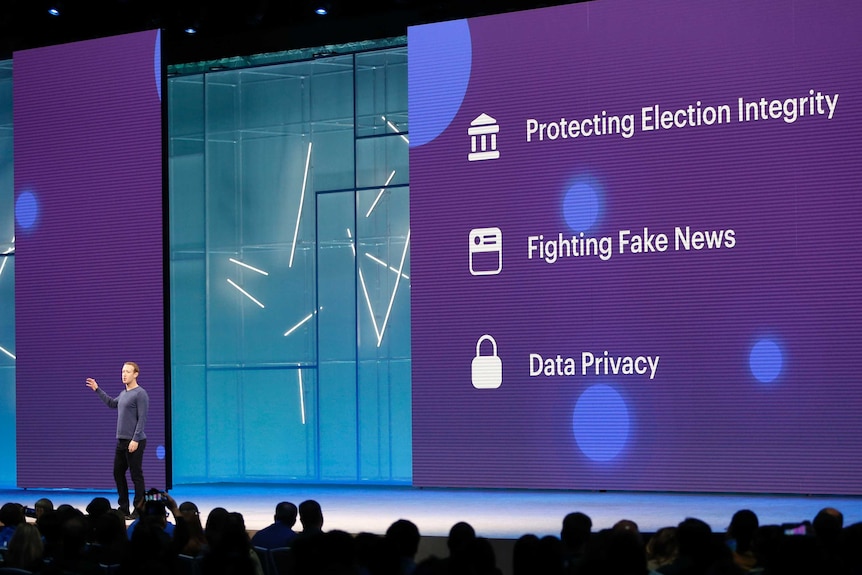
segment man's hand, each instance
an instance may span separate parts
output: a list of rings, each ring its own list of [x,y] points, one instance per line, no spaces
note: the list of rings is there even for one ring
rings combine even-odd
[[[132,453],[136,451],[138,447],[139,443],[137,441],[131,440],[129,444],[128,449],[129,453]]]
[[[86,381],[86,386],[90,388],[91,390],[96,391],[99,387],[95,379],[91,378],[87,378]]]

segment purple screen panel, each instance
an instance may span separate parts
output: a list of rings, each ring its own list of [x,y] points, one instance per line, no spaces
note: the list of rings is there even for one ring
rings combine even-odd
[[[16,52],[13,61],[16,234],[16,358],[17,474],[19,487],[111,488],[117,412],[108,408],[85,385],[85,378],[94,377],[108,394],[116,398],[123,388],[120,375],[125,360],[140,364],[139,383],[150,396],[144,469],[148,487],[166,487],[164,303],[163,298],[162,168],[160,32],[147,32]]]
[[[748,2],[608,0],[410,28],[408,35],[412,251],[413,479],[415,485],[729,492],[862,493],[862,353],[862,256],[857,237],[862,214],[862,33],[862,4],[808,0]]]

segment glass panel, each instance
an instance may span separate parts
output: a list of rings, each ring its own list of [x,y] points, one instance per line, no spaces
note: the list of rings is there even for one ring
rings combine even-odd
[[[172,370],[172,408],[175,415],[172,419],[172,458],[174,483],[201,482],[207,480],[209,453],[207,447],[209,443],[209,427],[207,423],[207,413],[210,408],[207,402],[207,387],[206,370],[203,365],[178,365],[174,363]],[[224,438],[217,428],[213,430],[217,437]]]
[[[406,133],[408,129],[407,104],[407,49],[394,49],[384,51],[356,54],[356,62],[357,136],[361,137],[397,133]]]
[[[356,350],[357,346],[356,319],[355,204],[353,191],[336,193],[318,194],[318,295],[320,304],[319,323],[320,391],[319,419],[321,480],[356,480],[359,476],[356,462],[357,440],[356,367]]]
[[[405,184],[409,181],[408,162],[408,145],[401,136],[395,135],[360,139],[356,141],[356,161],[357,165],[356,176],[357,188],[382,187],[388,185],[396,185]]]
[[[174,410],[184,422],[175,424],[174,481],[224,481],[238,479],[409,482],[411,472],[410,443],[409,214],[406,134],[395,132],[406,126],[406,49],[391,50],[171,78],[169,114]]]
[[[314,439],[316,424],[316,369],[248,369],[240,372],[241,390],[243,478],[307,479],[316,477],[316,452]]]
[[[12,113],[13,109],[12,90],[12,60],[0,61],[0,437],[5,438],[0,443],[0,486],[15,486],[17,473],[15,452],[16,440],[15,384],[14,264],[14,190]]]
[[[210,370],[207,374],[207,382],[205,399],[207,408],[206,423],[207,476],[209,480],[220,480],[239,479],[243,477],[241,467],[242,433],[241,420],[243,413],[240,402],[242,397],[241,380],[242,372],[237,370]]]
[[[168,89],[170,265],[170,309],[172,389],[172,468],[174,483],[206,481],[208,475],[208,437],[207,414],[210,407],[207,402],[206,355],[206,318],[205,199],[204,76],[196,75],[169,79]]]
[[[358,214],[357,219],[357,255],[360,286],[359,303],[360,355],[361,359],[380,358],[408,358],[410,354],[410,329],[409,191],[407,187],[385,188],[378,200],[379,190],[366,190],[357,193]],[[378,203],[368,216],[365,206],[371,206],[376,198]]]
[[[409,472],[402,468],[408,452],[395,453],[405,447],[404,437],[410,437],[409,369],[393,369],[395,357],[410,360],[410,326],[409,209],[409,190],[406,186],[379,190],[366,190],[357,192],[357,262],[360,285],[359,318],[360,339],[359,352],[358,394],[360,430],[359,445],[360,477],[365,480],[392,480],[409,478]],[[408,390],[405,403],[404,388]],[[396,461],[400,472],[395,472]]]

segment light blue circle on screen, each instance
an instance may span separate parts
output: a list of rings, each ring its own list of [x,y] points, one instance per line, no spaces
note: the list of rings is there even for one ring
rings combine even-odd
[[[629,435],[630,421],[629,411],[625,401],[615,389],[607,385],[594,385],[585,390],[576,403],[573,415],[573,432],[579,448],[587,457],[595,461],[605,462],[615,458],[625,446]]]
[[[158,445],[156,449],[156,455],[159,460],[161,460],[165,458],[166,452],[164,445]]]
[[[781,372],[783,361],[783,354],[781,349],[777,343],[769,339],[760,339],[752,348],[749,357],[749,364],[752,373],[757,380],[764,383],[769,383],[776,379]]]
[[[155,81],[159,99],[161,102],[162,96],[161,66],[161,53],[160,30],[157,30],[154,51],[154,63]]]
[[[601,211],[601,187],[595,179],[590,177],[582,177],[575,181],[566,192],[563,204],[563,212],[565,220],[570,229],[575,232],[585,232],[591,229],[597,222]]]
[[[420,146],[432,141],[448,127],[460,109],[469,84],[472,62],[472,46],[469,25],[464,19],[430,25],[411,27],[408,31],[408,78],[409,134],[410,147]],[[468,126],[464,125],[463,130],[467,151],[469,151]],[[478,110],[476,116],[485,113],[494,115],[492,110]]]
[[[39,206],[35,195],[31,191],[26,191],[19,194],[15,207],[15,215],[18,225],[23,229],[30,229],[34,224],[38,216]]]

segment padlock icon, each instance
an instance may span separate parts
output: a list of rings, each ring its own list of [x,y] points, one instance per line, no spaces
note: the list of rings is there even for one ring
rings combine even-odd
[[[476,355],[472,361],[472,385],[478,389],[496,389],[502,384],[502,363],[500,358],[497,354],[497,344],[495,340],[491,335],[485,334],[478,339],[476,346]],[[481,344],[485,341],[489,341],[492,345],[492,355],[481,356]]]

